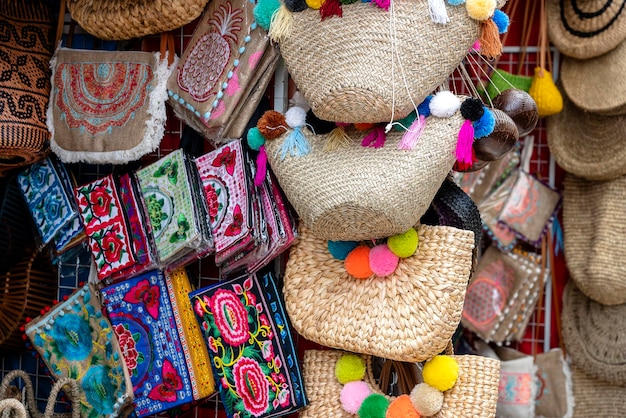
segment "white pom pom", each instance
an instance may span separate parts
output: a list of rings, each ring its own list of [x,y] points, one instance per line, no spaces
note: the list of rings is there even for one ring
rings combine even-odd
[[[429,107],[432,115],[438,117],[443,118],[447,118],[452,116],[460,109],[461,103],[460,99],[451,92],[449,91],[441,91],[434,95],[429,104]]]
[[[285,121],[289,127],[294,128],[305,125],[306,119],[306,112],[303,108],[294,106],[287,110],[285,114]]]

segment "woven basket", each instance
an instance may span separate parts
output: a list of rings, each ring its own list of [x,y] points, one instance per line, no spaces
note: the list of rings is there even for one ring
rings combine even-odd
[[[311,9],[293,13],[293,27],[289,36],[279,43],[281,55],[296,85],[306,98],[316,116],[323,120],[354,123],[383,122],[407,116],[414,109],[412,103],[418,104],[447,79],[467,54],[471,46],[479,37],[479,22],[470,18],[464,7],[446,5],[450,22],[444,25],[435,23],[431,20],[428,1],[398,0],[393,3],[393,14],[367,2],[359,2],[343,6],[343,16],[320,20],[320,11]],[[390,25],[395,24],[395,40],[390,35]]]
[[[184,26],[200,16],[209,0],[67,0],[67,8],[72,18],[86,31],[96,37],[105,40],[125,40],[168,31]]]
[[[1,276],[0,287],[0,349],[5,350],[19,351],[24,349],[24,344],[19,327],[27,317],[35,318],[43,308],[51,305],[57,294],[57,279],[55,271],[45,253],[36,251],[31,251],[24,254],[23,258],[5,274]]]
[[[329,347],[401,361],[423,361],[444,350],[460,322],[466,287],[472,265],[473,232],[450,227],[421,225],[418,229],[419,248],[413,256],[401,260],[395,272],[384,279],[374,275],[366,279],[355,279],[346,272],[343,261],[334,258],[328,251],[326,241],[317,238],[303,226],[300,231],[300,239],[292,249],[285,270],[283,291],[286,309],[295,330],[307,339]]]
[[[0,255],[0,274],[4,274],[14,265],[19,261],[26,246],[34,242],[34,235],[33,222],[30,213],[15,177],[8,177],[0,181]]]
[[[589,376],[573,365],[571,369],[574,405],[572,418],[605,417],[621,417],[626,416],[626,387],[612,385]]]
[[[398,149],[403,133],[393,130],[389,132],[384,146],[380,148],[361,147],[361,138],[367,133],[345,129],[351,140],[350,145],[331,151],[324,151],[324,146],[330,135],[313,135],[306,128],[302,130],[311,145],[311,152],[305,156],[280,158],[280,148],[287,134],[280,138],[266,142],[268,160],[285,195],[304,223],[319,238],[338,240],[351,240],[380,238],[402,233],[418,223],[421,216],[425,213],[438,190],[454,164],[457,136],[463,122],[459,111],[453,117],[443,119],[434,117],[427,118],[425,129],[413,151]]]
[[[496,411],[500,373],[500,362],[494,359],[480,356],[462,355],[453,356],[459,365],[459,377],[454,387],[444,393],[443,407],[433,418],[493,418]],[[335,376],[335,365],[337,361],[345,352],[334,350],[308,350],[304,352],[303,367],[304,381],[309,405],[299,414],[300,418],[318,418],[322,417],[345,418],[353,418],[354,416],[345,411],[341,405],[340,396],[342,386]],[[367,368],[365,379],[373,393],[382,393],[373,376],[371,356],[363,355]]]

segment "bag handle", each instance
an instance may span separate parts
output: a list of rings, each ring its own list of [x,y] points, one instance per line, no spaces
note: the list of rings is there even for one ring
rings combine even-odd
[[[162,60],[167,54],[168,66],[170,66],[173,64],[175,55],[175,43],[174,36],[172,30],[167,32],[162,32],[160,36],[160,55]]]
[[[10,410],[15,410],[15,418],[27,418],[26,410],[23,404],[18,400],[14,398],[8,398],[0,401],[0,416],[4,416],[5,411]],[[7,416],[13,416],[12,414]]]
[[[59,416],[54,411],[56,400],[61,389],[65,390],[71,402],[71,418],[80,418],[80,406],[79,404],[81,395],[77,381],[74,378],[64,377],[55,382],[50,392],[45,410],[43,416],[45,418],[53,418]],[[68,391],[68,385],[69,387],[69,394]]]

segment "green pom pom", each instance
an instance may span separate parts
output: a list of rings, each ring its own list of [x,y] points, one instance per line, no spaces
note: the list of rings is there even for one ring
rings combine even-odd
[[[416,252],[419,243],[419,239],[417,231],[414,228],[410,228],[406,233],[389,237],[387,243],[391,251],[397,256],[401,258],[406,258],[412,256]]]
[[[410,113],[410,114],[403,118],[394,121],[400,124],[394,124],[394,128],[398,131],[404,131],[408,130],[410,126],[415,120],[417,116],[415,111],[414,111]]]
[[[384,418],[389,407],[390,402],[383,394],[373,393],[365,398],[358,411],[358,418]]]
[[[247,143],[250,148],[254,150],[258,151],[262,145],[264,145],[266,140],[260,132],[260,131],[257,127],[253,127],[248,130],[247,137]]]
[[[362,380],[365,377],[366,367],[364,360],[359,356],[355,354],[345,354],[336,362],[335,369],[335,375],[337,379],[341,384],[345,384],[349,382]]]
[[[255,19],[259,26],[268,31],[270,26],[271,20],[274,13],[279,8],[281,4],[279,0],[259,0],[253,11],[253,15]]]
[[[349,253],[353,250],[358,246],[358,242],[354,241],[328,241],[328,249],[330,254],[336,259],[341,260],[345,260]]]

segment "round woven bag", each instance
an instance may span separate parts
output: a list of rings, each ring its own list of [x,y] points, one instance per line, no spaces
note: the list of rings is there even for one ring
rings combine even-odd
[[[500,362],[495,359],[480,356],[468,355],[453,355],[459,366],[458,379],[453,388],[444,392],[442,409],[431,418],[456,418],[461,417],[484,418],[491,418],[495,416],[498,397],[498,390],[500,375]],[[351,418],[355,416],[345,411],[342,406],[340,395],[343,386],[337,379],[335,373],[335,366],[337,362],[346,352],[334,350],[308,350],[304,352],[303,365],[303,374],[309,405],[299,413],[301,418],[317,418],[322,417]],[[373,393],[383,394],[375,379],[372,366],[372,356],[362,355],[366,365],[366,375],[364,379]]]
[[[71,16],[85,31],[98,38],[105,40],[125,40],[168,31],[181,27],[193,21],[203,12],[208,0],[67,0],[67,8]]]
[[[424,361],[444,350],[460,322],[466,288],[472,266],[473,232],[450,227],[421,225],[418,229],[419,247],[413,256],[401,259],[394,273],[384,278],[373,275],[366,279],[357,279],[347,273],[343,261],[335,258],[328,251],[327,242],[316,237],[304,227],[300,227],[300,238],[290,252],[285,271],[283,291],[286,309],[295,330],[305,338],[329,347],[401,361]]]

